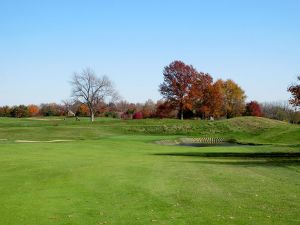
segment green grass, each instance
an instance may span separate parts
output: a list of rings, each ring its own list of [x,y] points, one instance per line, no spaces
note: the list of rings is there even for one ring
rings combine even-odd
[[[69,119],[65,121],[61,120],[37,121],[38,120],[0,118],[0,140],[0,151],[0,224],[8,225],[81,224],[217,224],[300,224],[299,208],[300,204],[300,126],[261,118],[246,117],[220,121],[198,121],[156,120],[124,121],[101,118],[91,125],[87,118],[82,118],[80,122]],[[240,142],[247,143],[266,144],[258,146],[207,147],[203,148],[177,146],[162,146],[153,143],[157,140],[170,139],[193,136],[234,138]],[[16,143],[15,140],[42,140],[65,139],[74,141],[58,143]]]

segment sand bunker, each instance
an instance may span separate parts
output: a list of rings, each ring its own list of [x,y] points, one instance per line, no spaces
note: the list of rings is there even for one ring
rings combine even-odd
[[[21,143],[48,143],[63,142],[70,142],[74,140],[50,140],[44,141],[28,140],[17,140],[14,142]]]
[[[63,119],[53,119],[39,118],[28,118],[26,119],[31,120],[44,121],[59,121]]]

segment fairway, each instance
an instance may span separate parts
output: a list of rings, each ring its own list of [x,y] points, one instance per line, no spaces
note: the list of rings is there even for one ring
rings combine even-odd
[[[78,121],[71,119],[64,120],[57,117],[43,119],[24,119],[0,118],[0,224],[6,225],[101,224],[158,224],[163,225],[174,224],[206,224],[262,224],[291,225],[300,224],[300,126],[262,118],[247,117],[216,121],[185,120],[165,119],[125,120],[98,118],[92,125],[86,117]],[[157,140],[175,140],[186,137],[206,137],[232,139],[249,145],[200,147],[158,145]]]

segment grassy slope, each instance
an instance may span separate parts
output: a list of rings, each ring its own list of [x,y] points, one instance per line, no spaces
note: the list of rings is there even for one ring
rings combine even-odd
[[[300,205],[299,195],[300,175],[299,157],[300,127],[266,119],[248,117],[215,122],[197,121],[155,120],[123,121],[103,119],[92,125],[86,120],[78,122],[70,121],[33,121],[26,119],[0,119],[0,139],[7,137],[8,141],[0,141],[0,213],[0,224],[216,224],[300,224],[298,212]],[[274,145],[256,146],[196,148],[175,146],[161,146],[153,144],[153,140],[173,138],[180,136],[207,136],[232,137],[244,142],[270,143]],[[17,139],[32,140],[73,139],[73,143],[13,143]]]

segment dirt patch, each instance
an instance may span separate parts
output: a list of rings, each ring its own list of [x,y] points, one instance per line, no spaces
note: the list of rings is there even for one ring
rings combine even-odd
[[[19,143],[49,143],[64,142],[70,142],[74,140],[50,140],[44,141],[28,140],[17,140],[14,142]]]

